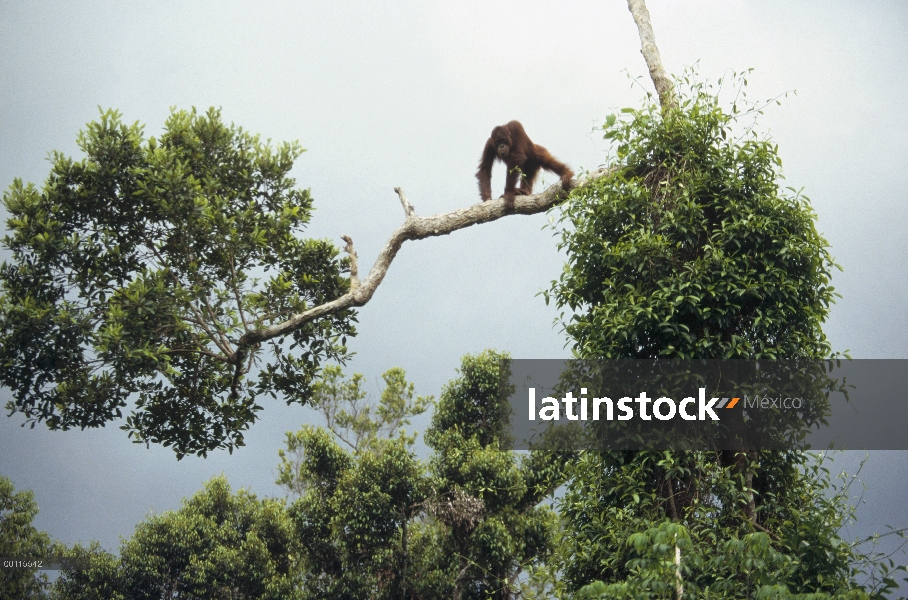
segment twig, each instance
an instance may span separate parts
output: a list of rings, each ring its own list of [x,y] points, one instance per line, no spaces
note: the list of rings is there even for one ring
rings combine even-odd
[[[356,291],[360,284],[358,273],[357,255],[354,249],[352,239],[349,235],[344,235],[340,238],[346,242],[345,249],[350,259],[350,294]]]
[[[395,187],[394,190],[398,195],[404,209],[406,217],[411,217],[415,215],[415,208],[410,204],[405,195],[401,187]]]

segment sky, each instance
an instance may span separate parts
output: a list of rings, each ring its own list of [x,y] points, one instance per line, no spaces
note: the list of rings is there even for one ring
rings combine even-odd
[[[0,0],[0,189],[19,178],[41,184],[49,172],[48,153],[54,150],[79,157],[75,134],[107,108],[120,109],[126,121],[144,123],[146,135],[158,135],[171,109],[220,107],[226,120],[274,141],[298,140],[306,150],[292,171],[300,187],[311,189],[316,211],[306,235],[340,242],[341,234],[353,237],[363,271],[404,217],[393,187],[401,186],[420,216],[450,211],[479,201],[475,172],[483,145],[493,127],[518,118],[534,141],[581,173],[608,162],[608,148],[598,127],[618,108],[640,106],[651,87],[632,16],[620,0],[371,2],[65,2]],[[748,97],[753,100],[783,97],[764,112],[758,126],[778,143],[786,185],[804,190],[818,216],[818,225],[842,269],[832,281],[840,295],[824,328],[835,349],[857,358],[908,358],[907,181],[903,162],[908,156],[908,60],[908,5],[899,1],[649,1],[652,22],[666,70],[677,75],[693,65],[702,79],[713,81],[750,68]],[[420,394],[438,395],[464,355],[495,347],[519,358],[568,358],[556,309],[539,296],[564,266],[546,215],[517,216],[404,245],[370,303],[361,309],[348,372],[362,372],[376,394],[381,373],[392,366],[404,367]],[[311,410],[275,401],[249,431],[245,449],[177,460],[169,449],[132,444],[114,422],[105,429],[62,432],[23,428],[21,416],[0,417],[0,470],[19,489],[32,489],[41,510],[34,524],[67,544],[96,540],[113,552],[143,517],[175,508],[211,477],[224,472],[232,484],[265,495],[282,495],[274,480],[284,433],[314,419]],[[865,492],[857,532],[907,526],[908,452],[875,452],[860,473]],[[865,454],[851,451],[835,459],[852,472]],[[504,188],[500,166],[493,180],[493,192]],[[0,389],[0,405],[9,400],[9,390]]]

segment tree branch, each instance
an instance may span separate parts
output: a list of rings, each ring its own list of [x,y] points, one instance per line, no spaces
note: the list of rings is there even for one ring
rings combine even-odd
[[[656,89],[663,110],[677,107],[677,101],[675,96],[673,83],[666,73],[662,63],[660,54],[655,42],[655,37],[650,20],[650,16],[644,0],[628,0],[628,6],[638,28],[641,44],[641,51],[649,69],[650,75]]]
[[[348,254],[350,258],[350,293],[355,293],[360,284],[358,272],[358,268],[357,255],[354,249],[352,239],[350,236],[344,235],[340,237],[346,244],[344,249]]]
[[[288,334],[319,318],[348,308],[363,306],[369,301],[384,278],[392,261],[405,241],[445,235],[473,225],[495,221],[504,216],[514,214],[530,215],[545,212],[564,198],[561,183],[557,182],[538,195],[517,196],[513,212],[506,212],[503,199],[477,203],[471,206],[446,213],[423,217],[416,215],[400,188],[395,188],[403,204],[406,215],[404,223],[396,229],[380,252],[373,266],[363,281],[359,282],[356,258],[351,239],[347,235],[342,238],[346,243],[345,249],[351,258],[351,281],[350,290],[339,298],[291,316],[284,322],[246,332],[239,340],[237,352],[267,340]],[[615,168],[602,168],[578,179],[577,186],[612,174]]]
[[[667,478],[666,481],[668,488],[668,498],[671,518],[676,521],[680,520],[679,512],[678,512],[674,496],[673,489],[673,478]]]
[[[394,190],[398,195],[404,209],[406,217],[415,216],[415,211],[414,207],[410,204],[405,195],[401,187],[395,187]]]
[[[766,528],[760,525],[755,521],[751,521],[751,525],[756,529],[766,534],[774,541],[779,542],[781,541],[778,536],[777,536],[772,532]]]

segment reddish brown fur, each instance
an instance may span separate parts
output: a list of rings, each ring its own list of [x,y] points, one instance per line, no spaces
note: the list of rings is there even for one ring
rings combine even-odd
[[[532,142],[519,121],[514,120],[503,126],[495,127],[484,148],[477,174],[481,198],[486,201],[491,199],[491,173],[493,164],[497,158],[508,166],[504,195],[506,210],[513,210],[516,195],[531,195],[533,185],[540,168],[547,170],[559,176],[564,190],[569,191],[572,186],[573,173],[569,167],[556,159],[543,147]],[[521,182],[517,188],[517,179]]]

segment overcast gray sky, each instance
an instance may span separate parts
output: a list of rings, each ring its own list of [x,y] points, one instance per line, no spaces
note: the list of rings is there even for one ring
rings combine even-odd
[[[623,0],[371,2],[44,2],[0,0],[0,187],[18,177],[41,184],[49,171],[48,151],[76,154],[75,134],[103,108],[118,108],[127,120],[144,122],[147,135],[158,135],[170,108],[221,106],[226,119],[276,141],[298,139],[307,150],[293,170],[300,186],[311,188],[317,209],[308,234],[335,240],[351,234],[364,269],[404,215],[392,187],[402,186],[420,215],[447,211],[479,201],[474,174],[484,141],[495,124],[521,119],[531,137],[576,169],[594,169],[606,160],[606,147],[595,127],[617,108],[640,105],[644,91],[629,75],[651,90],[633,21]],[[761,118],[761,127],[779,143],[787,185],[805,189],[842,272],[834,276],[839,299],[825,328],[835,347],[857,358],[908,358],[906,159],[908,155],[908,56],[908,5],[902,2],[648,1],[665,67],[674,74],[695,63],[701,76],[712,80],[751,67],[749,98],[760,99],[795,91]],[[380,373],[393,365],[405,368],[420,394],[438,394],[464,354],[492,347],[522,358],[567,357],[555,310],[536,295],[560,274],[562,263],[543,215],[515,216],[443,237],[405,244],[371,303],[362,309],[351,369],[365,374],[376,391]],[[273,481],[284,432],[312,417],[305,408],[268,405],[240,451],[176,461],[171,450],[132,445],[115,426],[93,431],[52,432],[19,428],[22,417],[0,418],[0,469],[17,487],[34,489],[41,511],[36,524],[67,543],[96,539],[112,551],[145,515],[174,508],[212,475],[226,472],[232,484],[269,496],[281,493]],[[908,453],[874,453],[865,474],[868,490],[863,526],[907,525]],[[851,452],[840,461],[853,465],[862,455]]]

